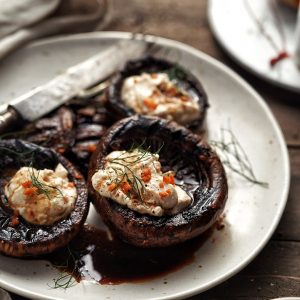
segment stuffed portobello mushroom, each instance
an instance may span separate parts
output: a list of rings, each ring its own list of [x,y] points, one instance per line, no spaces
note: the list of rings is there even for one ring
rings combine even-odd
[[[83,177],[70,162],[53,150],[20,140],[0,140],[0,147],[1,158],[0,165],[0,252],[7,255],[17,257],[35,256],[49,253],[67,244],[79,231],[87,216],[89,205],[87,197],[87,188]]]
[[[116,74],[108,91],[108,100],[107,104],[110,111],[112,111],[117,119],[128,117],[135,114],[155,116],[175,121],[183,126],[194,128],[200,128],[205,118],[206,112],[208,105],[207,96],[201,84],[196,77],[187,70],[178,65],[165,60],[149,56],[142,59],[129,61],[121,71]]]
[[[183,242],[203,233],[215,223],[223,210],[227,197],[228,190],[226,176],[222,165],[217,155],[201,138],[175,122],[162,119],[157,117],[141,116],[136,115],[119,121],[112,126],[101,139],[90,163],[88,185],[96,209],[113,232],[126,242],[141,247],[164,247]]]

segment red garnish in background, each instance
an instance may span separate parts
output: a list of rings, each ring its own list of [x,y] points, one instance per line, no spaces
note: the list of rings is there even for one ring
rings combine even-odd
[[[272,68],[273,67],[279,62],[284,59],[289,57],[289,54],[285,51],[280,52],[276,57],[275,57],[270,60],[270,64]]]

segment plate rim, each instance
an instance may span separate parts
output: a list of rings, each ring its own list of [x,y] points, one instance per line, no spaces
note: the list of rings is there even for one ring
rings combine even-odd
[[[268,76],[264,73],[262,73],[258,71],[250,65],[246,63],[237,56],[232,53],[222,37],[218,32],[217,27],[215,23],[213,15],[212,2],[215,1],[219,1],[217,0],[208,0],[207,11],[208,20],[209,26],[212,32],[218,43],[218,44],[233,61],[242,67],[242,68],[251,73],[260,79],[261,79],[274,86],[279,87],[283,89],[297,93],[300,93],[300,87],[297,87],[291,84],[284,83],[278,80],[272,78]]]
[[[144,35],[147,41],[155,41],[159,44],[172,46],[180,49],[202,59],[207,61],[232,77],[245,89],[251,94],[265,114],[268,120],[270,121],[275,133],[275,138],[277,139],[282,156],[284,169],[282,173],[283,175],[283,186],[281,191],[281,195],[279,203],[276,213],[269,227],[261,241],[243,261],[222,275],[209,282],[200,288],[196,287],[172,295],[160,297],[159,299],[183,299],[203,292],[213,287],[218,285],[236,274],[248,265],[261,251],[270,239],[276,229],[284,211],[287,202],[290,183],[290,168],[288,151],[281,128],[267,104],[251,85],[244,80],[241,76],[224,64],[216,59],[189,45],[171,39],[150,35]],[[92,39],[130,39],[133,34],[129,32],[109,31],[104,32],[95,32],[67,35],[63,35],[39,40],[28,45],[23,49],[31,49],[31,48],[63,41],[82,41]],[[59,300],[62,298],[55,298],[43,295],[20,288],[11,284],[3,283],[0,276],[0,286],[9,291],[23,296],[38,299],[50,299]]]

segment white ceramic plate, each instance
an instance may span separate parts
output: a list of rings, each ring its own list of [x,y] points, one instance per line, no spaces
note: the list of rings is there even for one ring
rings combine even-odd
[[[230,173],[228,174],[230,187],[228,202],[226,206],[226,229],[214,233],[215,244],[210,239],[198,251],[194,262],[169,275],[139,284],[103,285],[83,282],[67,290],[50,289],[48,285],[57,275],[56,271],[45,267],[45,262],[15,259],[0,256],[0,287],[28,297],[42,299],[153,299],[167,299],[182,298],[199,293],[212,287],[232,276],[247,265],[259,252],[270,238],[278,223],[285,207],[289,185],[289,168],[288,155],[282,134],[272,114],[260,96],[236,74],[220,63],[208,56],[186,45],[166,39],[156,38],[156,42],[162,47],[161,56],[173,59],[192,71],[202,82],[208,94],[210,105],[207,122],[209,134],[212,138],[217,139],[220,128],[226,126],[230,120],[233,130],[249,156],[257,177],[269,183],[268,189],[251,184]],[[122,33],[104,32],[57,38],[41,41],[18,52],[0,64],[0,99],[8,100],[23,93],[33,87],[43,83],[65,68],[88,57],[120,39],[128,38],[130,34]],[[89,215],[88,222],[96,225],[97,215],[92,207]]]
[[[300,92],[300,70],[297,68],[295,59],[291,58],[285,59],[280,62],[272,68],[270,65],[270,59],[276,56],[277,54],[258,26],[255,19],[260,20],[266,32],[276,44],[277,46],[282,47],[280,29],[281,27],[286,41],[287,52],[292,55],[295,51],[295,41],[296,11],[282,4],[277,0],[278,4],[278,12],[282,25],[280,26],[270,6],[273,1],[255,0],[230,0],[226,1],[220,0],[209,0],[208,15],[212,31],[219,42],[229,55],[246,69],[252,72],[258,76],[271,82],[276,85],[295,91]]]

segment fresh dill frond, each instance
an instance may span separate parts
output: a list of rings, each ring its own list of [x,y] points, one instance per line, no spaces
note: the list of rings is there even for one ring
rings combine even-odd
[[[115,158],[109,161],[110,164],[115,165],[111,167],[114,172],[114,176],[110,180],[110,184],[113,183],[116,185],[113,190],[117,189],[125,179],[129,183],[135,193],[140,201],[143,202],[143,192],[145,189],[144,181],[134,173],[133,168],[136,164],[141,163],[148,160],[152,156],[157,154],[160,152],[164,145],[162,144],[155,153],[150,153],[151,147],[150,145],[146,146],[146,138],[140,144],[133,143],[127,152],[131,153],[131,155],[125,156],[122,154]],[[137,150],[137,154],[133,153]]]
[[[210,143],[217,151],[220,156],[222,163],[235,173],[242,177],[251,183],[259,185],[265,188],[268,188],[268,183],[258,180],[255,174],[251,163],[247,154],[237,138],[233,132],[229,127],[229,129],[221,128],[220,140],[216,141],[212,140]]]
[[[33,168],[31,167],[28,168],[28,169],[30,177],[31,182],[33,187],[37,188],[38,193],[46,195],[46,196],[50,201],[51,199],[50,194],[50,190],[38,179],[39,173],[39,171],[37,177],[36,175]]]
[[[53,279],[53,286],[52,286],[48,284],[49,287],[53,289],[60,289],[58,288],[65,289],[70,288],[76,285],[79,282],[75,279],[83,277],[79,270],[78,265],[78,260],[75,253],[70,247],[68,244],[67,248],[68,252],[68,256],[67,258],[62,264],[58,265],[53,264],[53,266],[61,271],[58,277]]]
[[[51,195],[53,192],[54,191],[58,192],[61,196],[61,197],[65,197],[64,196],[62,192],[59,188],[44,183],[39,180],[39,172],[40,172],[39,170],[37,175],[36,175],[33,167],[31,166],[28,168],[31,182],[33,187],[37,188],[37,190],[39,194],[44,194],[50,201],[51,199]]]
[[[163,148],[164,146],[164,142],[162,142],[162,143],[159,147],[154,153],[155,154],[159,154]]]
[[[172,67],[164,71],[164,73],[166,73],[171,81],[174,80],[183,80],[186,76],[185,77],[185,72],[183,70],[179,65],[175,63]]]
[[[73,276],[73,275],[67,272],[61,272],[58,278],[53,279],[54,284],[53,286],[49,286],[53,289],[59,289],[57,288],[67,289],[74,286],[78,283],[74,277]]]

